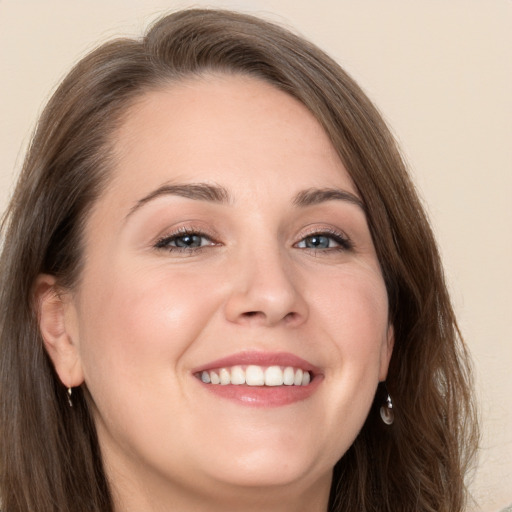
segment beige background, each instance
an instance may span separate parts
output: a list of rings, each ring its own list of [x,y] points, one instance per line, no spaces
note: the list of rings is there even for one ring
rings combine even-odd
[[[195,5],[221,6],[252,12],[293,27],[325,49],[352,73],[384,113],[399,140],[408,159],[438,235],[453,296],[465,336],[474,356],[484,430],[479,466],[472,486],[481,511],[493,512],[512,502],[512,243],[512,0],[317,0],[256,0],[189,2],[146,0],[0,0],[0,210],[4,210],[37,115],[52,89],[76,59],[99,42],[118,34],[138,34],[160,12]]]

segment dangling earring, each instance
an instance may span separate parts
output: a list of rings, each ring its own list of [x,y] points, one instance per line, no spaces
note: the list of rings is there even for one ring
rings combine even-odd
[[[394,421],[393,402],[388,392],[387,394],[387,398],[385,403],[381,406],[380,411],[380,415],[383,422],[387,425],[392,425]]]
[[[72,408],[73,406],[72,397],[71,399],[72,392],[72,388],[70,387],[68,387],[67,392],[67,398],[69,406]]]

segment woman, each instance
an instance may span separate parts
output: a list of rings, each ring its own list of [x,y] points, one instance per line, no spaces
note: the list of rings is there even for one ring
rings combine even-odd
[[[82,60],[69,74],[44,110],[3,226],[5,240],[1,260],[1,497],[5,511],[267,510],[272,511],[463,511],[465,500],[464,475],[475,449],[476,429],[467,356],[456,325],[433,235],[394,142],[376,109],[347,74],[317,48],[289,32],[253,17],[222,11],[189,10],[164,17],[139,41],[124,39],[105,44]]]

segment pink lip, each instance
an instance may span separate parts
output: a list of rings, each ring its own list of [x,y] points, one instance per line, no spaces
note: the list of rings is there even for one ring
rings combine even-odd
[[[281,386],[275,387],[236,385],[218,385],[206,384],[196,378],[194,379],[202,388],[218,397],[236,402],[242,405],[256,407],[278,407],[298,402],[307,399],[317,390],[323,379],[320,369],[303,359],[292,354],[288,353],[244,352],[213,361],[192,370],[192,374],[196,375],[205,370],[210,370],[238,365],[242,366],[252,364],[262,366],[290,366],[309,371],[313,377],[310,384],[306,386]]]

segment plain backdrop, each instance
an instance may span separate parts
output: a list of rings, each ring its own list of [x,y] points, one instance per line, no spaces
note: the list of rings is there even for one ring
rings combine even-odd
[[[290,27],[310,39],[336,58],[358,81],[383,112],[401,145],[437,233],[453,298],[463,332],[474,358],[478,393],[484,430],[479,462],[472,485],[479,511],[494,512],[512,502],[512,95],[512,0],[257,0],[190,2],[166,0],[0,0],[0,211],[5,209],[36,119],[52,90],[77,59],[102,41],[118,35],[140,35],[148,23],[164,12],[192,6],[220,6],[253,13]]]

